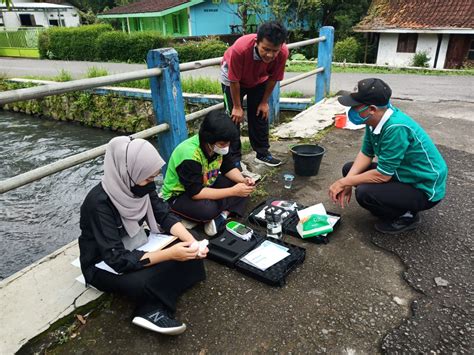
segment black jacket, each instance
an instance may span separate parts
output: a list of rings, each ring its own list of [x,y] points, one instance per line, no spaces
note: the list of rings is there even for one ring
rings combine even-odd
[[[124,273],[142,269],[148,263],[148,259],[140,260],[145,252],[136,250],[130,251],[126,250],[122,242],[122,238],[128,234],[123,226],[118,210],[115,207],[102,187],[101,182],[90,191],[81,207],[80,226],[81,230],[81,234],[79,238],[80,258],[82,271],[87,282],[90,282],[96,270],[94,265],[100,261],[104,261],[118,273]],[[156,221],[166,233],[169,233],[172,226],[181,220],[178,217],[170,212],[167,203],[158,197],[157,193],[153,191],[150,195],[152,206]],[[140,224],[146,219],[144,217]]]

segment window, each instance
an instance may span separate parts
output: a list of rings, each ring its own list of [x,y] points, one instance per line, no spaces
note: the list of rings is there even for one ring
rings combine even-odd
[[[35,18],[34,15],[30,14],[21,14],[19,15],[21,26],[29,27],[36,26]]]
[[[472,41],[471,39],[470,47],[468,53],[467,59],[470,60],[474,60],[474,38]]]
[[[172,21],[173,33],[180,33],[180,20],[178,15],[172,15]]]
[[[59,19],[61,20],[55,19],[50,19],[49,21],[49,25],[52,26],[57,26],[62,25],[60,26],[65,27],[65,23],[64,19]]]
[[[417,42],[418,34],[416,33],[400,33],[398,39],[397,52],[406,53],[415,53],[416,51]]]

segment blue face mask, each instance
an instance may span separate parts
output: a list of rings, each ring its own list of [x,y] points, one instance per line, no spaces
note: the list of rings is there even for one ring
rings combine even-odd
[[[364,118],[360,116],[360,112],[361,113],[365,111],[370,107],[368,106],[365,107],[359,110],[355,110],[352,106],[348,112],[348,117],[351,123],[355,124],[356,125],[365,124],[366,121],[372,117],[372,115],[368,115],[368,116]]]
[[[366,106],[364,107],[358,111],[351,107],[349,111],[348,112],[348,117],[350,121],[351,122],[356,125],[365,124],[366,121],[372,117],[372,115],[368,115],[368,116],[364,118],[360,116],[360,112],[361,113],[365,111],[370,107]],[[389,108],[394,109],[394,108],[389,101],[387,105],[381,106],[376,106],[379,108]]]

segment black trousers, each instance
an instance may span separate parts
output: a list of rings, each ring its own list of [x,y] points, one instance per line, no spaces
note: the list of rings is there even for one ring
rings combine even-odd
[[[259,155],[267,156],[269,152],[269,123],[267,119],[264,119],[256,114],[258,106],[261,102],[266,88],[266,82],[263,83],[251,88],[241,88],[240,91],[241,104],[243,104],[243,99],[246,94],[247,96],[247,115],[249,138],[253,150]],[[241,145],[240,136],[234,141],[230,143],[230,153],[233,161],[240,162],[241,158]],[[233,102],[230,89],[230,86],[222,85],[224,96],[225,109],[230,117],[231,115],[233,107]],[[237,128],[240,130],[240,124],[237,124]]]
[[[181,195],[168,201],[171,210],[175,213],[182,216],[187,219],[198,222],[207,222],[217,217],[221,212],[226,211],[239,216],[243,216],[248,199],[248,197],[229,197],[218,200],[210,200],[206,199],[202,200],[194,200],[185,194]],[[234,186],[235,183],[223,175],[219,175],[215,182],[211,187],[214,188],[226,188]]]
[[[358,203],[362,207],[368,210],[374,215],[384,219],[393,219],[398,217],[409,211],[414,214],[434,207],[439,201],[433,202],[428,200],[427,195],[421,190],[416,188],[411,185],[399,182],[394,176],[391,181],[384,183],[362,184],[356,187],[355,194]],[[350,162],[345,164],[342,170],[342,174],[345,178],[354,163]],[[377,163],[372,163],[367,170],[376,169]]]
[[[154,310],[159,306],[165,306],[170,312],[175,312],[176,308],[176,302],[181,294],[198,282],[204,280],[206,276],[203,261],[197,259],[183,262],[177,261],[165,261],[138,271],[117,275],[97,268],[90,284],[102,291],[126,296],[134,300],[138,304],[133,315],[143,315]]]

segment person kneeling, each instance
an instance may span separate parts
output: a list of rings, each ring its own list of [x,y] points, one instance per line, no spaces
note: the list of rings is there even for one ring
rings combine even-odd
[[[201,252],[195,246],[191,246],[195,239],[180,222],[178,217],[169,212],[168,204],[158,197],[154,180],[165,163],[154,147],[147,140],[124,137],[115,137],[109,143],[106,148],[103,181],[95,186],[88,194],[81,208],[80,223],[81,233],[79,241],[81,269],[87,283],[102,291],[121,294],[134,299],[137,304],[132,322],[136,325],[164,334],[175,335],[184,332],[186,325],[173,318],[177,299],[184,291],[205,278],[205,272],[203,261],[198,259],[207,256],[207,248]],[[152,232],[160,233],[159,225],[166,232],[176,236],[182,241],[166,249],[150,252],[136,250],[146,243],[148,238],[144,228],[145,221]],[[105,271],[95,265],[103,261],[117,273]]]
[[[242,217],[244,212],[248,197],[255,188],[253,179],[244,177],[227,155],[231,141],[237,137],[238,132],[232,121],[224,112],[212,111],[204,118],[198,134],[187,139],[177,146],[170,157],[162,190],[163,198],[168,201],[172,211],[192,221],[204,223],[204,231],[209,236],[214,236],[224,227],[225,221],[231,213]]]
[[[382,220],[375,224],[375,229],[381,233],[394,234],[416,229],[420,223],[419,212],[434,207],[444,198],[448,171],[446,163],[432,140],[418,123],[390,103],[392,91],[388,84],[378,78],[368,78],[358,82],[357,92],[347,93],[337,99],[341,104],[349,107],[348,118],[354,125],[366,124],[362,147],[354,162],[347,163],[343,168],[343,178],[337,180],[329,187],[329,194],[333,201],[339,203],[342,207],[351,200],[352,187],[356,187],[355,193],[358,203]],[[377,162],[372,161],[377,157]]]

